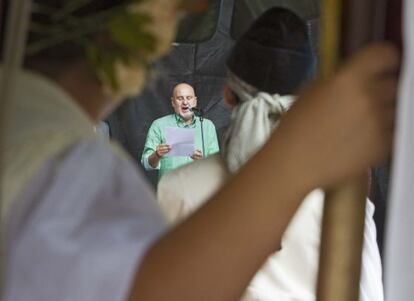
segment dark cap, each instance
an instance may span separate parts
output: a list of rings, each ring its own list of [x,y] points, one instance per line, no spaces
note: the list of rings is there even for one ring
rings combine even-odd
[[[246,32],[236,43],[228,59],[227,64],[230,71],[244,81],[258,89],[272,94],[277,93],[283,95],[294,94],[299,87],[306,81],[314,77],[316,66],[316,57],[310,43],[306,22],[290,10],[283,8],[271,8],[259,17]]]

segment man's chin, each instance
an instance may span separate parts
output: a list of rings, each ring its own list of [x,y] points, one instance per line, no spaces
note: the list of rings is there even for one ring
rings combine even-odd
[[[193,116],[192,112],[184,112],[186,113],[181,113],[180,115],[183,120],[187,122],[188,121],[192,120]]]

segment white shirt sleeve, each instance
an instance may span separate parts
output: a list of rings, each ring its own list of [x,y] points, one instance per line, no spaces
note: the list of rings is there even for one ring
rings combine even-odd
[[[148,156],[144,156],[142,162],[145,169],[145,170],[149,171],[154,170],[159,170],[161,166],[161,162],[159,160],[157,167],[155,167],[155,168],[150,165],[149,160],[149,154]]]
[[[6,263],[4,273],[4,300],[23,301],[76,301],[125,301],[138,266],[150,245],[165,230],[165,223],[153,197],[152,192],[138,172],[127,159],[116,156],[108,146],[96,140],[85,140],[50,160],[42,169],[28,186],[11,209],[6,229]]]
[[[360,301],[384,301],[384,291],[382,279],[382,266],[376,236],[376,226],[373,218],[375,207],[371,201],[367,199],[366,208],[363,247],[361,267],[360,292]]]

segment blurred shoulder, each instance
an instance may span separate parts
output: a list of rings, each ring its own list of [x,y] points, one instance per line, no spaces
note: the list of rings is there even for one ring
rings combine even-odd
[[[214,182],[220,183],[225,181],[228,176],[228,173],[219,154],[216,154],[200,160],[198,160],[169,172],[162,177],[158,185],[158,191],[180,190],[184,189],[191,190],[197,190],[201,187],[205,187]]]

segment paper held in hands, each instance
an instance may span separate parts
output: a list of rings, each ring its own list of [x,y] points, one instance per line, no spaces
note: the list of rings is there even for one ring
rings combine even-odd
[[[165,130],[166,143],[171,146],[171,150],[165,155],[170,157],[183,156],[192,156],[195,150],[195,129],[182,128],[170,127],[166,127]]]

